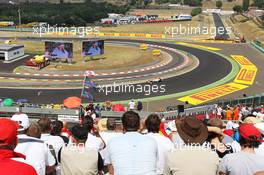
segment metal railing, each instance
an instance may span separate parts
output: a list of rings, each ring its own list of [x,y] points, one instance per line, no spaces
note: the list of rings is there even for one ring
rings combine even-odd
[[[218,100],[217,104],[222,106],[231,105],[229,106],[234,106],[240,104],[242,104],[248,106],[259,106],[264,104],[264,93],[259,93],[261,94],[257,94],[253,96],[238,98],[234,99],[230,99]]]

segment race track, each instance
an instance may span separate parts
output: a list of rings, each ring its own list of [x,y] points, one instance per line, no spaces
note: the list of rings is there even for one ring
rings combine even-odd
[[[176,93],[183,92],[201,87],[207,85],[211,84],[225,77],[231,72],[232,66],[230,62],[224,58],[219,55],[212,52],[207,51],[185,46],[168,43],[157,42],[149,41],[136,40],[120,39],[110,39],[116,41],[135,42],[140,43],[144,43],[158,45],[168,47],[180,50],[187,52],[195,56],[199,59],[199,66],[195,69],[190,72],[183,74],[183,75],[170,78],[163,80],[163,82],[157,85],[165,85],[165,93],[153,93],[149,95],[145,95],[144,93],[134,93],[130,92],[122,93],[111,93],[106,95],[102,92],[94,92],[93,95],[96,102],[101,102],[107,100],[116,101],[134,99],[140,99],[148,97],[160,96],[165,95]],[[70,96],[80,96],[82,90],[78,89],[55,89],[57,90],[49,89],[16,89],[4,88],[0,90],[0,96],[8,97],[16,99],[20,98],[24,98],[28,99],[31,103],[62,103],[63,99]],[[145,84],[139,84],[143,86],[147,84]]]

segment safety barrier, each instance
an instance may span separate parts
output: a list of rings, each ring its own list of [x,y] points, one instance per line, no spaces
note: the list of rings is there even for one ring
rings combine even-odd
[[[264,52],[264,47],[255,42],[251,42],[251,45],[255,48],[262,52],[263,54]]]
[[[37,119],[41,117],[42,116],[47,116],[53,119],[63,118],[74,119],[78,118],[81,113],[79,109],[54,109],[42,108],[44,109],[36,108],[31,108],[25,107],[13,106],[11,107],[0,107],[0,117],[9,117],[13,115],[15,113],[26,113],[28,114],[30,118]],[[149,115],[155,113],[164,118],[168,120],[175,118],[179,115],[181,116],[190,115],[202,112],[206,112],[213,109],[215,105],[211,104],[212,105],[201,106],[189,108],[186,108],[184,112],[179,114],[177,110],[162,112],[155,112],[141,111],[137,111],[142,119],[147,117]],[[122,116],[124,112],[105,111],[101,111],[100,114],[101,117],[114,118],[120,119]]]
[[[264,104],[264,93],[259,93],[261,94],[256,94],[252,96],[247,97],[243,97],[234,99],[225,99],[219,100],[218,99],[217,104],[224,106],[228,105],[233,106],[239,104],[243,104],[248,106],[252,106],[257,105],[257,106],[262,105]],[[245,94],[244,94],[245,96],[247,95]]]

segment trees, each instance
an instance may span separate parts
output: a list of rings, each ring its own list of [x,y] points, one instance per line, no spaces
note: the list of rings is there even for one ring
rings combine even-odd
[[[242,3],[243,11],[248,11],[249,5],[249,0],[243,0],[243,5]]]
[[[143,1],[144,5],[145,6],[147,6],[150,2],[151,4],[151,0],[145,0]]]
[[[262,0],[253,0],[253,5],[259,7],[260,8],[264,8],[264,1]]]
[[[192,8],[191,15],[194,16],[195,16],[201,13],[202,11],[202,9],[200,8],[194,8],[193,10]]]
[[[236,13],[241,13],[243,11],[242,6],[238,5],[236,5],[233,7],[233,11],[238,12]]]
[[[43,21],[41,22],[46,22],[52,25],[59,24],[65,24],[68,26],[83,26],[87,23],[92,23],[102,18],[107,17],[107,13],[125,13],[129,10],[129,6],[116,6],[111,4],[103,3],[93,3],[88,0],[82,4],[73,4],[65,3],[57,5],[58,4],[40,3],[23,3],[20,5],[22,10],[22,23],[38,22]],[[0,18],[10,21],[18,21],[17,7],[13,6],[9,4],[1,4],[0,9]]]
[[[221,0],[217,0],[219,1],[216,1],[216,7],[220,9],[221,8],[223,4]]]
[[[183,2],[185,5],[196,6],[200,6],[201,5],[201,1],[203,0],[183,0]]]

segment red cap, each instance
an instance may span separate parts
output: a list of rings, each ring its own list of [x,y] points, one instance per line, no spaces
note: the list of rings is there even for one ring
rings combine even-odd
[[[234,132],[232,129],[227,129],[223,131],[223,133],[231,137],[233,136]]]
[[[260,138],[261,140],[261,132],[252,124],[241,124],[239,128],[239,130],[241,137],[244,137],[242,138],[249,140],[253,140],[249,137],[251,136],[252,138],[252,136],[259,140]]]
[[[15,122],[9,119],[1,118],[0,119],[0,141],[3,142],[4,145],[11,145],[14,141],[15,140],[17,139],[17,130],[19,127],[19,125]]]

